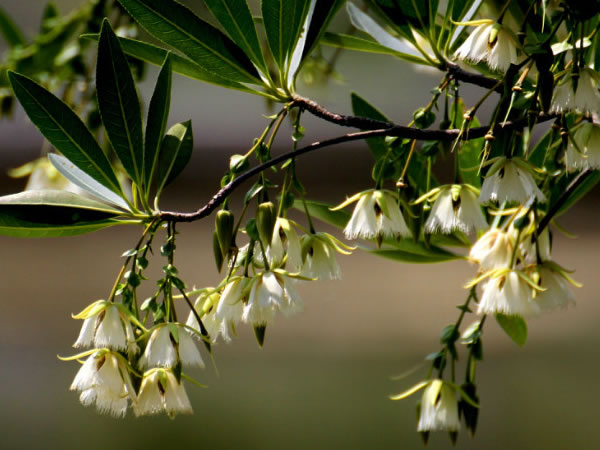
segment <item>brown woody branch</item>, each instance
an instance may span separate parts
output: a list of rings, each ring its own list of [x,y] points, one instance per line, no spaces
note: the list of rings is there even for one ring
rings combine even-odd
[[[461,130],[457,129],[445,130],[424,130],[397,125],[393,125],[386,128],[350,133],[334,138],[315,142],[309,145],[293,151],[285,153],[253,168],[245,172],[233,180],[221,189],[202,207],[196,211],[190,213],[164,212],[159,213],[160,220],[175,222],[192,222],[203,218],[209,215],[224,202],[227,197],[243,182],[269,168],[295,157],[327,147],[343,143],[375,137],[382,137],[389,136],[420,140],[435,140],[450,141],[456,139],[460,136],[462,140],[469,140],[484,137],[490,131],[490,126],[477,127],[467,130],[461,136]],[[494,133],[521,129],[529,124],[528,118],[518,120],[494,127]],[[326,120],[348,117],[330,113],[315,103]],[[540,114],[537,118],[537,124],[554,119],[555,115]]]

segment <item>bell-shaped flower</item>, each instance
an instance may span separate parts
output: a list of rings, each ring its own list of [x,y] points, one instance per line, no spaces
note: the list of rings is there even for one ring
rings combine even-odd
[[[540,291],[536,290],[533,291],[533,300],[543,312],[551,311],[557,308],[564,308],[571,304],[575,304],[574,295],[568,284],[570,284],[576,287],[581,287],[581,285],[575,281],[568,275],[567,271],[554,262],[547,261],[531,269],[531,278],[544,290]]]
[[[135,341],[135,337],[131,321],[134,320],[130,314],[126,313],[122,306],[102,299],[90,305],[79,314],[72,317],[84,320],[80,333],[73,347],[84,347],[93,346],[97,348],[102,348],[104,347],[116,350],[126,350],[131,354],[135,354],[139,349]]]
[[[577,128],[569,142],[566,153],[565,160],[566,167],[570,171],[589,169],[596,170],[600,169],[600,126],[595,123],[586,122]]]
[[[505,72],[509,68],[510,64],[517,64],[517,42],[512,32],[506,27],[491,20],[482,20],[473,23],[472,24],[479,24],[458,49],[455,55],[458,59],[475,63],[486,61],[491,70],[497,70]]]
[[[410,237],[411,233],[407,226],[394,193],[383,190],[370,190],[359,193],[348,199],[332,210],[338,210],[354,202],[358,202],[350,219],[344,230],[345,236],[349,239],[363,238],[367,239],[389,237]]]
[[[442,233],[449,234],[456,230],[466,233],[487,228],[488,225],[482,212],[477,196],[478,193],[476,189],[469,185],[447,185],[435,189],[419,199],[416,203],[426,198],[434,201],[431,211],[425,224],[425,230],[429,233]]]
[[[517,202],[523,204],[527,202],[530,198],[534,197],[541,202],[545,202],[546,198],[536,184],[531,173],[532,169],[525,161],[520,158],[512,158],[498,157],[488,172],[481,188],[480,200],[483,204],[492,201],[501,203],[504,202]]]
[[[242,320],[255,326],[263,326],[272,323],[277,311],[281,312],[284,316],[289,316],[303,309],[303,303],[295,288],[293,278],[283,272],[278,270],[274,270],[258,274],[253,279],[248,302],[244,307],[242,316]]]
[[[232,277],[225,286],[215,312],[215,319],[230,325],[236,325],[242,318],[244,306],[247,302],[250,290],[252,279],[247,277]]]
[[[139,362],[140,367],[145,369],[155,367],[161,367],[170,368],[174,367],[180,363],[186,366],[190,366],[205,367],[199,351],[189,332],[181,324],[171,323],[159,325],[153,330],[144,352]]]
[[[300,240],[294,228],[293,222],[280,216],[276,221],[270,246],[267,251],[271,266],[279,267],[287,254],[286,265],[290,271],[298,271],[302,268],[301,245]]]
[[[491,229],[482,235],[475,243],[472,247],[469,255],[470,259],[479,264],[483,272],[495,269],[504,268],[509,266],[515,244],[515,238],[513,233],[508,233],[498,229]]]
[[[575,110],[583,114],[590,114],[600,112],[600,95],[599,88],[600,74],[591,68],[583,67],[585,68],[578,68],[576,72],[573,69],[561,78],[555,87],[551,107],[551,112],[558,113],[562,113]]]
[[[107,349],[101,349],[91,353],[74,378],[70,389],[80,391],[80,401],[86,406],[94,404],[99,412],[111,414],[115,416],[125,416],[128,404],[128,398],[135,402],[135,393],[131,381],[128,364],[122,356]]]
[[[164,411],[172,418],[179,414],[191,414],[193,411],[182,381],[177,378],[171,369],[161,369],[152,369],[144,373],[138,396],[138,400],[134,408],[135,416],[156,414]]]
[[[456,389],[451,385],[439,379],[434,379],[424,389],[421,401],[419,419],[417,429],[418,432],[441,431],[457,432],[460,428],[460,424]]]
[[[227,342],[231,340],[229,333],[228,324],[225,320],[218,318],[216,314],[217,306],[221,298],[221,294],[212,288],[207,288],[196,300],[194,305],[195,313],[191,311],[186,322],[186,326],[192,328],[200,333],[201,331],[196,314],[200,315],[203,324],[209,336],[212,343],[215,343],[220,335]],[[198,334],[193,334],[193,336],[198,336]]]
[[[341,271],[336,258],[336,252],[342,254],[349,255],[353,248],[347,246],[328,233],[320,232],[309,234],[302,236],[302,255],[303,265],[302,274],[309,278],[325,280],[326,279],[341,279]]]
[[[483,287],[483,292],[478,307],[478,314],[492,314],[501,313],[507,315],[512,315],[529,316],[538,314],[541,310],[539,306],[532,298],[531,289],[541,290],[541,288],[519,271],[504,269],[492,274],[487,282]]]

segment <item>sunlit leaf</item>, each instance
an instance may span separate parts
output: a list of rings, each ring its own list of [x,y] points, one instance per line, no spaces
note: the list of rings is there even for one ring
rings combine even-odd
[[[179,123],[170,128],[163,140],[161,145],[158,168],[158,192],[160,193],[164,187],[176,178],[186,166],[190,159],[193,148],[193,137],[191,121]]]
[[[500,313],[495,315],[496,320],[501,327],[510,338],[518,345],[522,347],[526,343],[528,331],[526,322],[521,316],[513,315],[505,315]]]

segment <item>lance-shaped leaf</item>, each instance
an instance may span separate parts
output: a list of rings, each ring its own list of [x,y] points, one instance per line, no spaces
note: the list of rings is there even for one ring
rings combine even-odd
[[[171,84],[172,80],[171,69],[170,54],[168,54],[160,71],[150,103],[146,128],[144,152],[144,175],[146,192],[149,191],[152,178],[155,172],[162,138],[165,132],[170,108],[171,96]]]
[[[445,262],[462,258],[462,257],[446,250],[434,247],[426,247],[422,244],[419,249],[413,252],[413,247],[407,250],[399,248],[397,249],[370,249],[369,251],[375,255],[401,262],[412,263],[421,263],[423,264]],[[398,241],[399,245],[403,241]]]
[[[158,169],[158,179],[157,183],[158,187],[157,197],[165,186],[174,180],[184,169],[190,160],[193,148],[193,137],[191,121],[187,121],[182,123],[179,123],[170,128],[163,140],[161,145]]]
[[[109,161],[97,142],[81,120],[66,104],[44,88],[25,76],[9,71],[9,77],[14,92],[30,119],[52,145],[64,155],[76,166],[103,185],[123,197],[121,188]]]
[[[308,5],[301,29],[295,46],[289,57],[289,64],[287,71],[288,88],[292,90],[295,80],[295,78],[300,67],[304,53],[304,48],[305,46],[309,28],[311,23],[317,1],[318,0],[311,0]]]
[[[78,168],[66,158],[57,154],[49,154],[48,157],[53,166],[66,178],[74,184],[100,199],[120,207],[126,210],[130,209],[127,203],[123,198],[99,183],[87,174]]]
[[[212,13],[223,27],[230,37],[248,56],[261,70],[266,71],[267,69],[262,53],[260,44],[252,16],[246,0],[205,0],[206,4]]]
[[[513,315],[506,315],[498,313],[495,316],[497,322],[505,332],[515,343],[521,347],[525,345],[527,339],[528,331],[526,322],[521,316]]]
[[[199,65],[187,58],[172,52],[170,58],[173,71],[182,75],[201,81],[224,87],[258,95],[267,95],[262,92],[248,87],[242,84],[219,76],[206,70]],[[162,66],[169,51],[163,48],[145,42],[123,37],[119,37],[119,41],[124,52],[128,55],[157,66]],[[97,41],[99,38],[99,34],[84,34],[80,38]]]
[[[208,71],[225,78],[240,82],[247,83],[261,84],[258,73],[245,53],[220,31],[202,20],[186,7],[179,3],[172,0],[118,0],[135,20],[152,35],[166,44],[171,46],[187,56]]]
[[[0,7],[0,33],[8,44],[12,47],[19,45],[26,45],[27,43],[23,33],[20,29],[2,7]]]
[[[46,237],[69,236],[87,233],[122,223],[115,219],[124,213],[102,203],[65,191],[43,190],[41,191],[28,191],[12,195],[0,197],[0,234],[15,237]]]
[[[121,48],[118,40],[111,27],[109,22],[105,19],[103,23],[98,48],[98,56],[96,78],[98,104],[103,123],[112,145],[123,166],[131,178],[138,186],[142,186],[143,150],[142,124],[140,106],[133,78],[126,57]]]
[[[261,6],[265,30],[269,46],[274,59],[282,74],[285,73],[289,58],[293,50],[296,46],[308,9],[311,3],[304,0],[261,0]]]
[[[317,0],[316,3],[306,38],[302,58],[304,60],[318,44],[321,38],[326,31],[330,22],[345,2],[345,0]]]

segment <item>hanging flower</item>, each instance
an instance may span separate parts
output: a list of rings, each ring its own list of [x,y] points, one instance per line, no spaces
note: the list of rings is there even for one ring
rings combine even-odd
[[[574,295],[568,284],[578,287],[582,287],[568,275],[567,271],[554,262],[547,261],[531,269],[532,274],[532,278],[544,291],[533,290],[534,296],[533,301],[537,304],[541,311],[551,311],[557,308],[564,308],[571,304],[575,304]]]
[[[276,221],[270,246],[267,252],[272,266],[279,267],[287,254],[286,267],[289,267],[291,271],[298,271],[302,268],[301,245],[300,240],[291,221],[280,216]]]
[[[159,367],[172,368],[180,363],[186,366],[190,366],[205,367],[199,351],[191,336],[182,325],[174,323],[159,324],[154,330],[151,335],[145,350],[139,362],[140,367],[144,368]]]
[[[355,195],[332,210],[338,210],[354,202],[358,202],[350,219],[344,230],[345,236],[349,239],[355,239],[359,237],[367,239],[399,236],[404,237],[410,237],[411,233],[406,224],[399,207],[395,196],[392,192],[381,190],[368,190]]]
[[[74,344],[74,347],[86,347],[93,346],[97,348],[105,347],[116,350],[127,350],[131,355],[136,353],[140,350],[135,342],[135,337],[131,321],[133,318],[128,314],[117,304],[103,300],[100,300],[90,305],[80,313],[72,317],[76,319],[85,319],[77,340]]]
[[[599,88],[600,74],[591,68],[583,67],[585,68],[578,68],[576,72],[571,69],[558,83],[554,91],[551,108],[551,112],[560,113],[576,110],[582,114],[600,113],[600,95]]]
[[[529,316],[539,314],[540,308],[538,304],[532,300],[531,289],[541,289],[530,280],[526,278],[522,272],[513,270],[506,269],[500,270],[493,274],[483,287],[483,293],[478,306],[478,314],[492,314],[501,313],[507,315],[514,315]]]
[[[517,42],[512,32],[506,27],[491,20],[482,20],[470,24],[479,24],[459,48],[456,52],[455,56],[459,59],[476,63],[485,60],[491,69],[505,72],[511,64],[517,64]]]
[[[453,386],[438,379],[434,379],[424,389],[420,407],[420,411],[417,431],[421,432],[438,431],[442,431],[457,432],[460,428],[460,423],[458,411],[457,393]]]
[[[569,171],[588,169],[596,170],[600,169],[600,126],[594,123],[586,122],[577,128],[569,142],[566,153],[565,164]]]
[[[346,255],[351,254],[352,247],[346,246],[330,234],[322,232],[312,233],[302,237],[302,255],[303,265],[302,274],[307,277],[315,279],[341,279],[341,271],[336,259],[336,252]]]
[[[248,297],[252,279],[247,277],[232,277],[225,287],[217,306],[215,313],[215,318],[222,321],[227,324],[236,325],[242,318],[242,313]]]
[[[504,202],[518,202],[522,204],[526,203],[531,197],[535,197],[539,202],[545,202],[546,198],[536,184],[531,173],[532,169],[525,161],[520,158],[512,158],[498,157],[488,172],[481,188],[480,200],[483,204],[492,201],[501,203]]]
[[[142,381],[138,396],[138,401],[134,408],[135,416],[155,414],[165,411],[172,418],[177,414],[191,414],[193,411],[188,397],[182,382],[175,375],[171,369],[155,369],[145,372]]]
[[[80,391],[80,400],[83,405],[88,406],[94,404],[99,412],[111,414],[115,416],[125,416],[129,397],[135,402],[135,392],[132,386],[128,365],[119,354],[106,349],[102,349],[91,353],[76,375],[70,389]]]
[[[415,204],[425,199],[434,200],[429,216],[425,224],[425,230],[429,233],[442,233],[449,234],[456,230],[466,233],[487,228],[487,223],[483,214],[477,198],[478,191],[470,185],[447,185],[435,189],[426,194],[415,202]]]
[[[472,247],[469,255],[470,259],[479,264],[483,271],[501,268],[505,268],[509,266],[515,243],[515,238],[513,233],[507,233],[499,229],[491,229],[482,235],[475,243]]]
[[[293,284],[294,280],[289,276],[278,270],[275,271],[269,271],[256,275],[253,280],[248,302],[244,307],[242,315],[242,320],[255,326],[264,326],[272,322],[278,310],[285,316],[289,316],[303,309],[303,303]]]
[[[191,311],[186,322],[187,326],[200,332],[200,326],[195,314],[201,315],[201,320],[209,336],[212,343],[215,343],[220,335],[226,342],[231,340],[229,334],[228,325],[226,321],[218,317],[216,313],[217,306],[221,298],[221,294],[212,288],[207,288],[196,300],[194,306],[196,314]],[[191,336],[198,336],[196,333]]]

